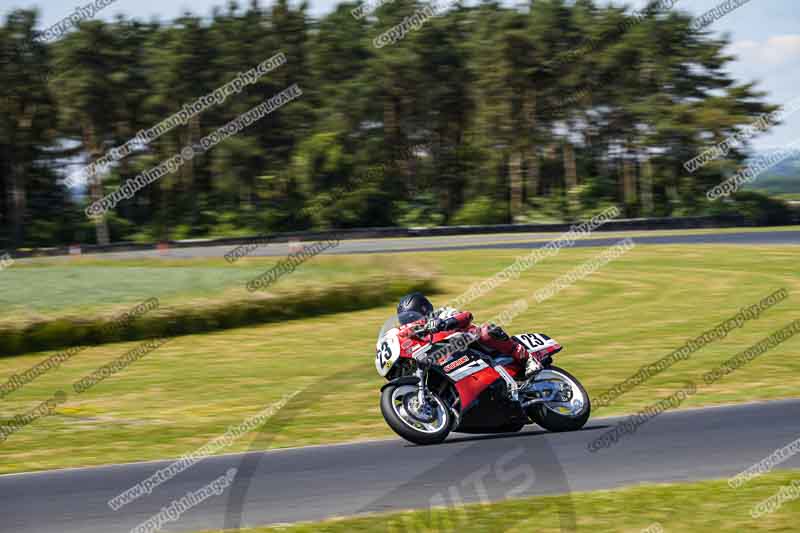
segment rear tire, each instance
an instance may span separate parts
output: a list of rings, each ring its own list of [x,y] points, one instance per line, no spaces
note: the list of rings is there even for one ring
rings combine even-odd
[[[580,413],[574,416],[572,415],[560,414],[549,408],[543,404],[536,404],[528,409],[528,414],[533,421],[540,426],[545,429],[552,432],[560,432],[573,431],[581,429],[589,419],[591,411],[591,405],[588,393],[580,382],[572,375],[565,370],[555,366],[550,366],[544,372],[549,370],[556,374],[561,374],[573,382],[583,396],[584,405]]]
[[[395,402],[402,402],[407,395],[416,393],[418,387],[407,385],[390,385],[382,390],[380,405],[382,414],[388,425],[401,437],[415,444],[421,445],[436,444],[443,442],[450,432],[453,419],[452,414],[444,402],[433,392],[428,393],[433,397],[437,410],[437,416],[436,423],[431,425],[442,427],[434,430],[425,430],[414,426],[397,412],[404,413],[403,405],[397,406]]]

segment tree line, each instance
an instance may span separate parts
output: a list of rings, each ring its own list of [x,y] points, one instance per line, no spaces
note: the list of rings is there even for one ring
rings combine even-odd
[[[0,29],[0,165],[2,195],[0,243],[8,247],[238,235],[313,228],[576,220],[617,204],[626,216],[692,215],[738,211],[737,199],[709,202],[704,193],[736,170],[746,156],[745,146],[689,175],[683,163],[773,108],[752,83],[735,81],[727,72],[726,40],[692,26],[691,15],[655,2],[638,13],[589,1],[541,0],[512,8],[490,0],[471,7],[458,3],[419,24],[407,22],[426,4],[408,0],[380,3],[368,14],[355,3],[343,3],[323,18],[311,18],[306,3],[294,6],[283,0],[265,7],[253,0],[245,8],[233,1],[206,17],[188,13],[169,23],[128,19],[83,21],[56,42],[44,42],[37,33],[38,13],[24,9],[9,13]],[[303,95],[152,183],[102,217],[86,217],[84,208],[293,84],[300,86]],[[151,141],[131,143],[132,139],[278,53],[287,60],[219,105],[213,105]],[[64,180],[120,146],[128,153],[80,186],[69,188]],[[393,43],[377,48],[373,39],[400,24],[405,33]]]

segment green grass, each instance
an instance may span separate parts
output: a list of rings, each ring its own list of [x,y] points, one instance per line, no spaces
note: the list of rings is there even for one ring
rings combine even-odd
[[[224,300],[246,297],[245,283],[269,269],[282,257],[269,258],[244,258],[231,265],[221,258],[185,259],[138,259],[116,260],[97,258],[60,258],[19,261],[0,274],[0,321],[4,322],[46,317],[50,318],[73,314],[90,315],[125,310],[145,299],[155,296],[159,297],[165,306],[210,300]],[[363,255],[344,259],[319,256],[307,261],[294,272],[278,280],[269,291],[279,293],[311,285],[315,286],[353,281],[365,276],[385,273],[392,265],[387,259]]]
[[[780,193],[780,194],[773,195],[783,200],[800,201],[800,193]]]
[[[213,266],[222,260],[193,260],[164,263],[154,259],[137,265],[90,260],[74,264],[71,269],[53,263],[33,264],[12,273],[8,279],[0,278],[0,285],[5,289],[7,309],[0,317],[0,357],[44,350],[52,350],[75,346],[139,340],[167,335],[185,335],[370,308],[388,303],[413,290],[434,290],[430,274],[419,268],[396,268],[388,261],[365,256],[343,259],[320,258],[316,263],[300,265],[294,272],[287,273],[267,288],[252,293],[245,290],[246,282],[266,271],[272,262],[256,259],[225,268]],[[153,303],[145,314],[124,328],[112,327],[120,316],[145,300]]]
[[[674,484],[645,485],[615,490],[574,493],[568,496],[553,496],[511,500],[486,505],[474,504],[461,507],[441,507],[430,510],[385,514],[356,518],[337,519],[321,522],[247,529],[241,533],[356,533],[360,532],[423,533],[454,531],[461,533],[505,532],[510,533],[556,533],[571,531],[579,533],[639,533],[656,524],[669,533],[725,532],[736,533],[745,531],[796,532],[800,518],[800,499],[784,503],[776,512],[757,518],[750,517],[750,508],[772,495],[783,486],[800,479],[800,471],[783,471],[764,475],[737,489],[730,489],[725,481],[714,481]],[[575,528],[560,526],[559,511],[575,518]]]
[[[7,472],[175,457],[194,449],[284,395],[315,383],[332,396],[318,397],[310,391],[308,400],[264,428],[273,435],[269,448],[392,437],[378,410],[378,390],[382,383],[373,366],[375,335],[394,307],[387,307],[177,338],[86,393],[71,396],[55,415],[38,420],[1,443],[0,472]],[[800,277],[797,247],[677,246],[640,246],[539,306],[534,304],[509,327],[510,332],[536,331],[550,334],[566,347],[556,361],[582,379],[591,394],[598,395],[639,369],[641,364],[652,362],[780,287],[788,288],[790,297],[744,327],[711,344],[595,413],[596,417],[635,411],[674,391],[800,315]],[[710,387],[703,386],[682,405],[687,407],[796,396],[800,382],[800,339],[795,337]],[[446,253],[398,254],[375,259],[391,269],[410,265],[442,273],[437,280],[444,293],[434,298],[438,305],[513,262],[517,250],[494,250]],[[5,418],[30,410],[40,402],[138,344],[122,343],[93,347],[0,401],[0,417]],[[598,247],[564,250],[468,306],[478,321],[489,320],[515,299],[527,295],[601,251]],[[0,360],[0,379],[24,370],[48,356],[42,353]],[[231,452],[247,450],[249,435],[227,450]],[[352,266],[352,258],[336,257],[317,258]],[[299,283],[298,278],[286,278],[288,289]]]

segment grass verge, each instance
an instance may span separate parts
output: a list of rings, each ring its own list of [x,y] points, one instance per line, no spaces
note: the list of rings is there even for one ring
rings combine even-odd
[[[383,381],[374,370],[374,345],[379,328],[393,312],[394,305],[177,338],[81,395],[73,395],[51,415],[38,420],[1,442],[0,473],[176,457],[196,448],[291,392],[336,375],[338,384],[329,397],[298,411],[286,425],[264,427],[277,433],[269,446],[281,447],[393,437],[378,411],[378,391]],[[744,325],[593,413],[601,416],[635,412],[683,387],[687,380],[700,380],[707,371],[800,316],[800,274],[797,268],[797,246],[640,246],[515,319],[509,332],[546,332],[566,346],[555,361],[579,377],[594,397],[695,337],[783,286],[791,296]],[[794,337],[711,386],[703,386],[682,405],[692,407],[797,396],[800,372],[800,339]],[[405,262],[447,274],[436,281],[444,292],[433,300],[440,305],[510,264],[519,250],[385,255],[383,261],[397,269]],[[136,342],[94,346],[1,400],[0,418],[10,418],[28,410],[136,346]],[[491,319],[517,298],[526,296],[599,253],[598,247],[563,250],[467,306],[479,321]],[[0,382],[41,362],[48,353],[0,359]],[[242,438],[225,452],[247,451],[249,438]],[[348,266],[349,257],[318,257]]]
[[[731,489],[725,481],[648,485],[613,490],[576,493],[566,496],[553,496],[511,500],[486,505],[476,504],[459,507],[442,507],[429,510],[386,514],[283,526],[243,529],[241,533],[300,533],[407,532],[424,533],[450,531],[465,533],[493,532],[520,533],[534,531],[538,533],[558,533],[570,531],[592,533],[641,533],[646,531],[675,533],[763,531],[776,532],[795,532],[800,518],[800,499],[784,503],[776,512],[756,518],[751,517],[750,509],[795,480],[800,485],[800,471],[785,471],[765,475],[738,489]],[[565,511],[565,498],[571,498],[576,526],[560,529],[559,513]]]

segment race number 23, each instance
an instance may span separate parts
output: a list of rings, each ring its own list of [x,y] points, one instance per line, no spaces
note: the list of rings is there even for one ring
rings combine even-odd
[[[534,349],[545,345],[545,342],[538,335],[534,334],[524,334],[518,336],[519,340],[529,349]]]
[[[382,367],[391,359],[392,355],[392,351],[390,347],[388,342],[383,342],[379,350],[377,351],[376,356],[380,367]]]

